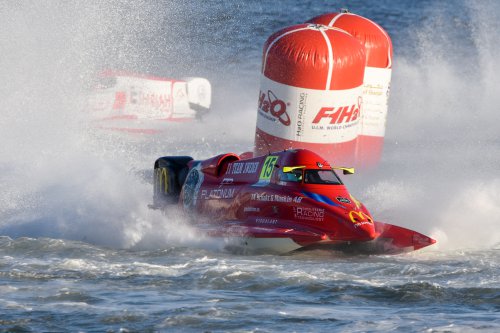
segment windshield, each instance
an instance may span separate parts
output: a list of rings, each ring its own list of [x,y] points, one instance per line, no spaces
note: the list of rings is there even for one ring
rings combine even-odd
[[[284,172],[280,170],[280,172],[279,177],[280,181],[291,182],[301,182],[302,180],[303,175],[302,174],[303,170],[301,169],[296,169],[289,172]]]
[[[341,185],[342,183],[338,177],[333,170],[324,170],[308,169],[304,171],[305,183],[312,184],[316,184],[337,185]]]

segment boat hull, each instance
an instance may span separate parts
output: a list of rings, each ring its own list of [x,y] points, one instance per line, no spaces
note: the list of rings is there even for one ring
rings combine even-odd
[[[225,248],[231,252],[244,253],[266,253],[285,254],[297,251],[321,250],[336,251],[353,254],[396,254],[414,251],[436,243],[434,239],[412,230],[382,222],[374,221],[377,235],[373,240],[365,241],[346,241],[332,240],[325,233],[289,228],[258,227],[242,225],[234,222],[217,226],[209,225],[195,227],[205,236],[221,239],[221,243],[225,244]]]

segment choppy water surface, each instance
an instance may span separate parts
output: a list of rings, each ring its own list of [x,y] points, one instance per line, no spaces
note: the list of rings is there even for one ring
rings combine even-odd
[[[201,158],[227,151],[243,152],[253,145],[262,43],[273,31],[346,6],[342,2],[305,1],[215,1],[155,2],[122,0],[100,3],[50,1],[43,4],[25,2],[0,5],[0,74],[5,83],[0,86],[0,300],[0,331],[16,332],[191,331],[271,332],[378,331],[416,331],[441,332],[500,331],[500,204],[500,128],[498,67],[500,7],[496,1],[407,1],[349,2],[350,10],[375,20],[389,32],[396,47],[384,159],[378,170],[344,179],[355,195],[364,202],[377,219],[414,229],[438,239],[438,244],[423,251],[397,256],[354,256],[318,251],[283,256],[229,254],[218,241],[198,238],[174,211],[165,216],[146,207],[151,201],[150,169],[157,156],[179,154]],[[213,83],[214,109],[203,123],[178,124],[159,136],[129,136],[91,130],[80,120],[88,79],[99,68],[113,68],[169,76],[205,76]]]
[[[430,252],[401,256],[347,257],[340,254],[317,252],[288,256],[242,256],[185,247],[169,247],[153,251],[132,251],[105,249],[83,243],[58,240],[21,238],[14,241],[5,237],[1,241],[1,254],[2,328],[22,331],[24,327],[36,331],[84,330],[97,331],[126,329],[144,331],[323,331],[332,329],[370,331],[446,331],[495,330],[499,329],[498,250],[481,251]]]

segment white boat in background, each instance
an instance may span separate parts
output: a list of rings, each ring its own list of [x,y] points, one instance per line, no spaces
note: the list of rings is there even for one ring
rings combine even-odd
[[[88,99],[87,111],[97,127],[131,132],[148,133],[162,132],[165,128],[167,122],[190,121],[201,118],[209,111],[211,103],[211,84],[206,78],[194,77],[175,79],[107,70],[100,73]]]

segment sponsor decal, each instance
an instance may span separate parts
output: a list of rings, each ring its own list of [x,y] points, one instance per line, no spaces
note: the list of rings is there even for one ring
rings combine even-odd
[[[257,218],[256,221],[256,223],[263,224],[277,224],[278,222],[278,220],[277,219],[265,218]]]
[[[349,214],[350,220],[357,226],[355,227],[360,226],[364,224],[369,224],[373,223],[373,221],[371,217],[367,214],[361,211],[350,211]]]
[[[125,108],[127,96],[126,97],[126,92],[122,91],[118,91],[116,92],[115,93],[115,100],[112,108],[115,110],[122,110]]]
[[[352,202],[349,199],[341,196],[337,196],[339,197],[336,197],[337,201],[341,202],[342,203],[350,204]]]
[[[274,195],[271,194],[271,195],[264,193],[260,194],[256,193],[252,193],[251,196],[251,200],[257,201],[272,202],[274,201]]]
[[[362,92],[362,86],[350,89],[330,91],[294,87],[276,82],[262,75],[258,106],[257,128],[268,134],[287,140],[314,143],[340,143],[347,142],[356,138],[361,130],[361,124],[365,110],[364,99],[360,99]],[[280,99],[285,103],[278,106],[277,100],[274,105],[274,113],[279,115],[284,124],[271,112],[269,97],[271,101]],[[280,114],[283,110],[287,113]],[[281,106],[286,106],[286,110]]]
[[[154,170],[156,179],[154,184],[155,194],[167,194],[168,192],[168,172],[166,168],[158,168]]]
[[[171,103],[172,102],[170,94],[166,93],[158,93],[151,91],[143,90],[139,87],[131,86],[130,89],[130,103],[132,104],[149,107],[163,111],[170,111]]]
[[[264,117],[275,122],[277,119],[282,125],[289,126],[291,122],[290,116],[286,113],[287,105],[284,101],[280,99],[270,90],[268,90],[267,94],[261,91],[260,90],[259,97],[259,110]],[[266,117],[269,113],[272,117]]]
[[[278,159],[278,156],[269,156],[265,158],[264,164],[259,177],[260,180],[266,180],[270,179],[276,163]]]
[[[235,193],[235,189],[233,188],[226,188],[220,189],[205,190],[202,190],[201,193],[200,198],[205,200],[212,199],[230,199],[234,198]]]
[[[256,207],[245,207],[244,210],[244,212],[260,212],[260,208]]]
[[[302,220],[317,221],[319,222],[324,221],[325,214],[325,210],[323,208],[307,207],[293,207],[294,217],[294,218]]]
[[[355,223],[354,226],[356,228],[358,228],[362,226],[363,225],[369,225],[373,223],[366,221],[363,222]]]
[[[234,180],[233,178],[223,178],[223,179],[220,184],[219,187],[223,186],[224,185],[229,185],[233,184]]]
[[[264,193],[258,194],[260,193],[252,193],[251,196],[251,200],[258,201],[271,202],[290,203],[294,202],[295,203],[299,203],[302,201],[303,197],[297,196],[294,197],[286,195],[270,194]]]
[[[227,174],[235,175],[236,174],[252,174],[257,173],[258,168],[259,166],[259,162],[236,162],[234,163],[230,163],[228,166]]]
[[[299,94],[299,101],[297,111],[297,124],[296,135],[297,137],[301,137],[303,136],[304,128],[304,124],[306,113],[306,111],[307,93],[303,92]]]
[[[335,107],[322,107],[316,115],[312,122],[312,129],[336,129],[347,128],[356,124],[359,120],[361,111],[362,103],[362,98],[359,96],[357,104]]]
[[[267,156],[262,167],[261,173],[260,173],[259,177],[259,181],[255,184],[252,186],[265,186],[269,184],[272,173],[275,167],[276,163],[278,159],[278,156]]]
[[[293,198],[293,202],[296,203],[301,203],[301,202],[303,198],[304,197],[297,196]]]
[[[191,169],[186,178],[185,183],[183,187],[183,204],[184,208],[188,209],[192,209],[196,204],[199,190],[204,178],[204,174],[200,171],[201,165],[199,162],[196,166]]]

